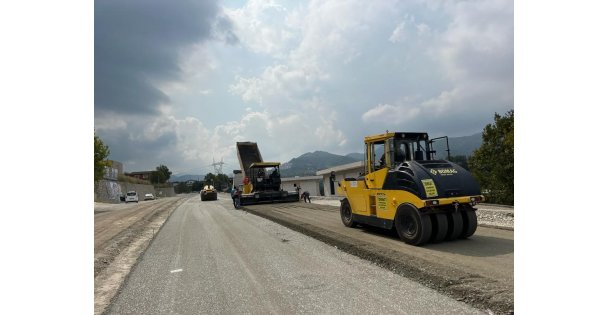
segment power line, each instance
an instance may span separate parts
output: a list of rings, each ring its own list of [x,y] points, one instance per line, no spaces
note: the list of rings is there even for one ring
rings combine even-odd
[[[216,173],[217,174],[223,174],[223,173],[222,169],[224,164],[227,164],[223,162],[223,157],[222,157],[220,162],[216,162],[214,158],[213,159],[213,163],[209,166],[213,166]]]

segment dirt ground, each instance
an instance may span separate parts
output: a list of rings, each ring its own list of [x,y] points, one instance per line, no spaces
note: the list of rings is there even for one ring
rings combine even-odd
[[[480,309],[495,314],[511,314],[514,308],[513,267],[513,228],[491,228],[492,222],[487,222],[469,239],[417,247],[406,245],[393,233],[378,229],[360,227],[353,229],[345,228],[340,221],[338,208],[334,206],[299,202],[278,204],[247,206],[242,210],[255,214],[322,241],[343,251],[373,262],[378,265]],[[138,259],[172,212],[193,195],[174,197],[134,204],[95,204],[95,314],[102,314]],[[498,209],[495,215],[511,217],[513,212]],[[482,215],[493,217],[491,209]]]

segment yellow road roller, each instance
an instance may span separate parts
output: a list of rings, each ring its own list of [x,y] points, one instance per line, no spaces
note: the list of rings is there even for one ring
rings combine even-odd
[[[479,185],[470,172],[458,165],[447,160],[435,159],[436,153],[433,149],[433,144],[440,138],[429,139],[427,132],[386,132],[386,133],[365,137],[365,170],[356,178],[346,178],[339,183],[340,193],[346,196],[341,202],[340,213],[343,224],[348,227],[353,227],[358,224],[390,229],[394,228],[401,239],[407,244],[419,246],[429,242],[440,242],[469,237],[475,233],[477,226],[476,204],[484,200]]]
[[[217,200],[217,191],[214,187],[213,185],[205,185],[201,191],[200,192],[201,201],[212,200]]]

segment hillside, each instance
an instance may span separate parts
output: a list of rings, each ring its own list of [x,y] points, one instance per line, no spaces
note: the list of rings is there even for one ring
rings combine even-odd
[[[363,153],[350,153],[345,156],[351,158],[352,158],[358,161],[363,161],[365,156]]]
[[[357,159],[350,157],[332,154],[324,151],[317,151],[310,153],[306,153],[281,165],[281,177],[306,176],[316,175],[316,171],[339,165],[346,164],[358,161]]]
[[[482,143],[482,133],[478,133],[470,136],[458,137],[449,137],[450,155],[453,156],[461,155],[468,156],[472,155],[473,151],[480,147]],[[446,143],[443,139],[438,141],[434,144],[434,148],[437,152],[437,158],[443,159],[447,157],[446,147]]]
[[[169,182],[185,182],[189,180],[193,180],[198,181],[202,180],[204,177],[204,175],[197,175],[186,174],[182,175],[172,175],[169,180]]]

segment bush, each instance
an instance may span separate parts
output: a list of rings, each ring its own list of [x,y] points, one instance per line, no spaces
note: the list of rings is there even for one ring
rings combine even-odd
[[[136,178],[124,175],[125,174],[120,174],[122,175],[118,175],[118,181],[123,182],[125,182],[133,184],[140,184],[149,185],[151,184],[150,181],[143,180]]]

